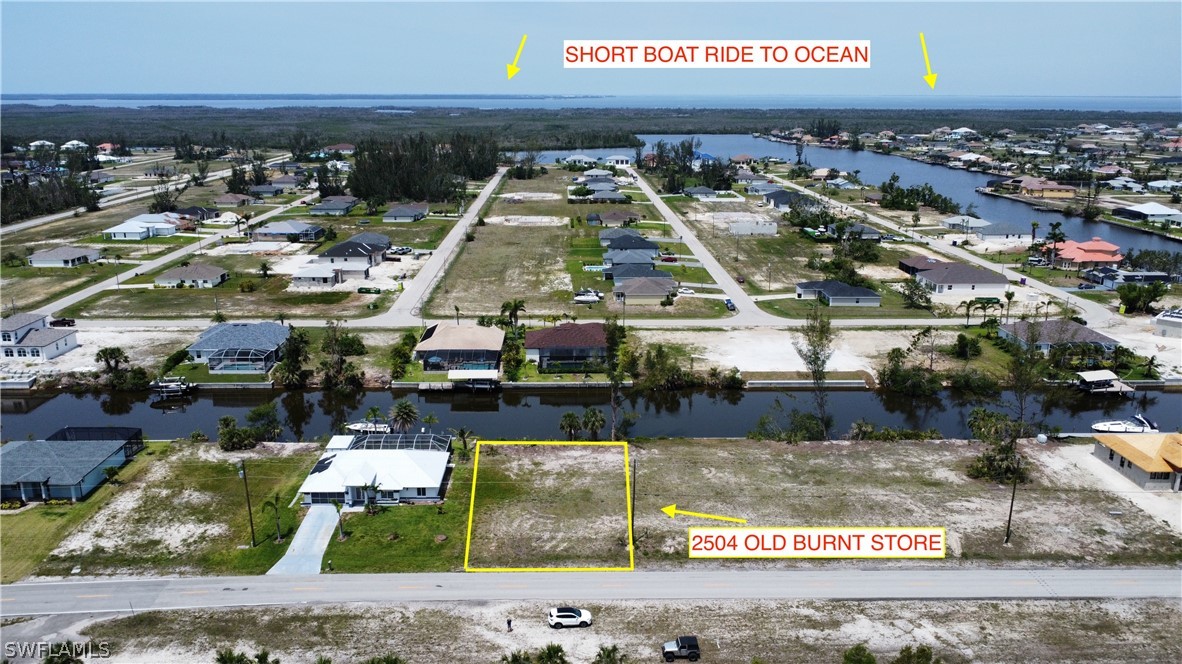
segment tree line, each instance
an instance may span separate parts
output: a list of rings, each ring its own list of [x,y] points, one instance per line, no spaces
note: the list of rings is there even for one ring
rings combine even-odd
[[[388,140],[368,139],[358,145],[354,155],[355,165],[346,182],[353,195],[361,199],[448,201],[464,194],[467,179],[484,179],[494,174],[501,155],[496,141],[490,135],[455,132],[442,139],[422,133]]]

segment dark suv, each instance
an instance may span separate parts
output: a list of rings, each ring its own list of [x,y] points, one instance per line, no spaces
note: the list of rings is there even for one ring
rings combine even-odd
[[[49,323],[49,327],[75,327],[76,323],[75,319],[69,318],[61,318],[53,320]]]

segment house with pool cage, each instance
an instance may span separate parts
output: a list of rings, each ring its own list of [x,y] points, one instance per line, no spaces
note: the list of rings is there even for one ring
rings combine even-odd
[[[324,453],[312,469],[300,489],[303,505],[337,502],[346,507],[358,506],[373,503],[388,505],[441,500],[444,496],[450,469],[451,436],[435,434],[378,434],[365,433],[354,435],[336,435],[331,438]]]
[[[245,374],[266,373],[281,359],[284,345],[289,335],[289,330],[286,326],[272,322],[255,323],[220,323],[206,330],[188,350],[194,362],[207,364],[210,374]]]

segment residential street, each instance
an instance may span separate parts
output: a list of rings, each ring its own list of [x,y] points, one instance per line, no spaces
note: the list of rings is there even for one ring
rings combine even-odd
[[[421,601],[553,600],[560,601],[719,599],[820,599],[845,600],[970,599],[1177,598],[1182,584],[1182,569],[1156,569],[854,569],[836,565],[828,569],[773,571],[748,569],[615,573],[465,573],[350,575],[163,578],[120,578],[107,580],[17,583],[1,587],[0,614],[5,618],[22,615],[72,614],[219,607],[355,602],[393,604]]]

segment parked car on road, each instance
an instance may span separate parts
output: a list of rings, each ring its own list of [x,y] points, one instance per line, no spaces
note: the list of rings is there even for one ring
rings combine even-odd
[[[75,319],[69,318],[61,318],[53,320],[49,323],[49,327],[75,327],[76,323]]]
[[[676,291],[680,295],[692,295],[696,293],[693,289],[686,287],[681,287]]]
[[[548,623],[552,628],[559,629],[572,626],[583,627],[589,627],[593,622],[592,614],[588,611],[571,607],[557,607],[550,609],[547,618]]]

